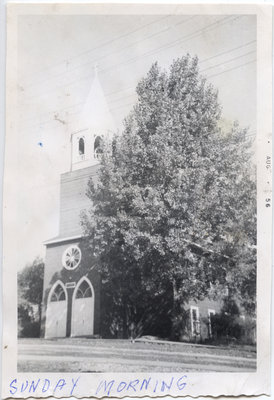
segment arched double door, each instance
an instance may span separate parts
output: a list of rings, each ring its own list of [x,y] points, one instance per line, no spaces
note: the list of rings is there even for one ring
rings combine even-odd
[[[93,335],[94,331],[94,290],[91,283],[87,277],[84,277],[80,279],[73,292],[71,302],[68,299],[68,293],[66,288],[61,281],[56,282],[50,291],[48,298],[46,317],[46,321],[45,338],[49,338],[66,337],[67,331],[67,319],[70,314],[72,319],[68,322],[71,324],[71,336],[88,336]],[[71,313],[68,312],[68,308],[71,303]]]
[[[66,289],[64,285],[61,281],[57,281],[52,288],[49,294],[46,315],[46,325],[45,338],[60,337],[66,337],[67,314],[67,310],[68,298]]]
[[[74,291],[72,301],[72,308],[71,331],[71,336],[86,336],[93,335],[94,331],[94,291],[91,282],[84,276],[78,283]]]

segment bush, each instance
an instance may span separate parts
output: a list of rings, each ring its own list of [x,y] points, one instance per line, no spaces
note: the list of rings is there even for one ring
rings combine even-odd
[[[21,337],[39,337],[40,335],[40,325],[39,321],[35,320],[34,314],[33,313],[33,309],[29,304],[25,302],[26,303],[20,304],[18,306],[18,336]]]
[[[40,336],[40,326],[39,322],[35,321],[31,322],[26,323],[20,333],[20,337],[31,338],[41,337]]]
[[[228,298],[225,299],[223,307],[220,313],[215,315],[211,317],[212,337],[213,341],[229,343],[235,342],[249,344],[254,344],[256,341],[256,336],[255,332],[256,328],[256,320],[249,317],[241,317],[239,309],[237,305],[234,300]]]
[[[227,314],[223,313],[222,313],[212,316],[211,321],[213,335],[215,338],[220,339],[224,338],[230,340],[236,339],[240,339],[243,335],[244,333],[242,324],[239,323],[239,318],[232,315]]]

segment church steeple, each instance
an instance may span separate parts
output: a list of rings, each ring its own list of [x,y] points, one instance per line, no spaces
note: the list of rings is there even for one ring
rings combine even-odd
[[[71,137],[71,144],[72,148],[71,155],[71,169],[74,170],[87,167],[93,165],[98,164],[100,156],[100,144],[103,138],[109,140],[115,130],[115,125],[112,117],[102,88],[98,76],[98,68],[95,64],[94,71],[94,79],[84,105],[79,116],[75,121],[73,125]]]

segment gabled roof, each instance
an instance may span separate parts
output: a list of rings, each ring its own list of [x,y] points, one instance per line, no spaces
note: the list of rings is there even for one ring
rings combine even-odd
[[[83,236],[84,235],[67,236],[60,236],[60,235],[45,241],[42,243],[46,246],[48,245],[55,244],[70,241],[78,240],[82,238]]]

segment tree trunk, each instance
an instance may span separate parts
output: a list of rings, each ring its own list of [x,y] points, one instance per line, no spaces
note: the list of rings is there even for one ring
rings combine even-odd
[[[180,305],[178,291],[177,291],[175,279],[172,280],[173,295],[172,314],[172,320],[171,337],[173,340],[177,340],[179,332],[178,331],[178,327],[175,321],[177,321],[178,315],[180,309]]]
[[[127,339],[128,334],[127,329],[127,309],[126,304],[127,303],[123,302],[123,338],[126,339]]]
[[[39,303],[38,307],[39,321],[39,338],[41,334],[41,329],[42,313],[42,303]]]

